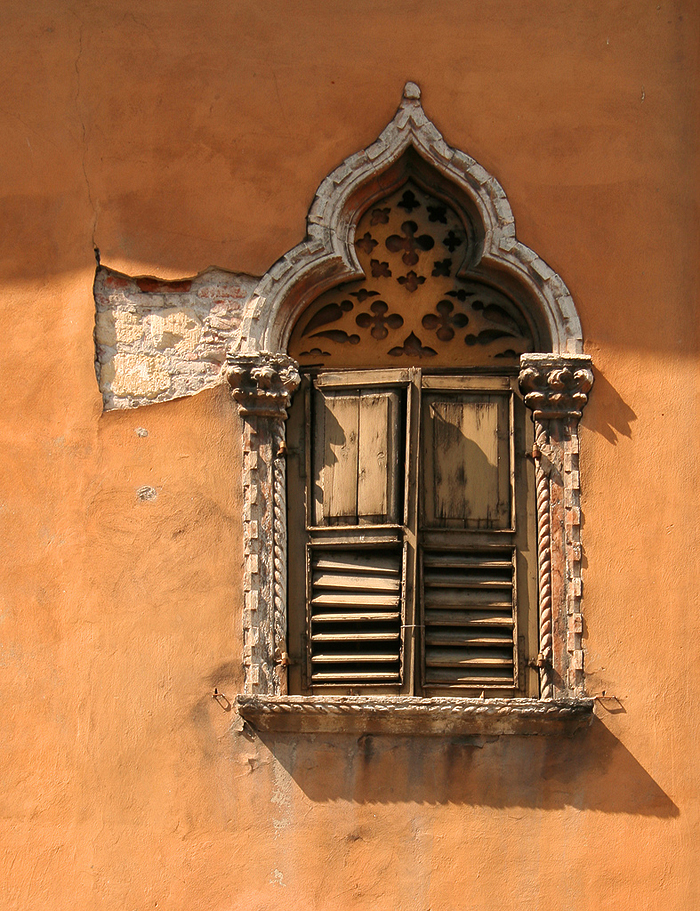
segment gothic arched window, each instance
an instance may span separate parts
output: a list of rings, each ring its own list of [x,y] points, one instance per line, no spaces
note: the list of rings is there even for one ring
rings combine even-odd
[[[449,731],[483,730],[531,730],[578,723],[592,711],[583,683],[578,485],[578,421],[593,379],[572,300],[561,279],[515,237],[512,215],[500,185],[467,156],[449,148],[421,110],[418,88],[409,82],[398,115],[372,147],[354,156],[323,182],[309,215],[309,238],[270,269],[249,305],[238,349],[229,356],[229,377],[245,420],[245,490],[246,602],[244,615],[247,694],[237,700],[242,715],[258,726],[276,728]],[[294,393],[286,439],[284,420]]]

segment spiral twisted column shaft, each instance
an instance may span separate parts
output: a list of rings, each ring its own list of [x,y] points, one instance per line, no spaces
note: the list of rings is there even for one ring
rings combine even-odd
[[[273,509],[273,556],[272,565],[273,587],[273,643],[274,655],[277,667],[276,688],[281,695],[287,695],[287,677],[286,668],[288,664],[287,645],[287,538],[286,515],[286,468],[285,447],[285,429],[282,421],[276,421],[273,431],[273,468],[272,487]]]
[[[543,423],[537,422],[535,449],[537,521],[538,529],[538,571],[539,593],[539,653],[537,657],[537,665],[539,670],[540,692],[540,699],[553,699],[552,669],[553,647],[553,610],[552,606],[550,484],[549,476],[543,465],[542,452],[549,446],[549,435],[547,427]]]

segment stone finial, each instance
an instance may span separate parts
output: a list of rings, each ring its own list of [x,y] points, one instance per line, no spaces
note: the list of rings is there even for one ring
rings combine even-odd
[[[403,95],[404,99],[414,101],[419,101],[421,97],[421,88],[414,82],[408,81],[404,87]]]
[[[583,355],[572,356],[568,355],[529,354],[521,356],[520,365],[519,384],[527,407],[531,409],[535,420],[570,419],[579,420],[588,399],[588,394],[593,384],[593,376],[590,357]]]
[[[227,359],[226,376],[231,387],[234,399],[238,402],[241,416],[254,415],[270,417],[285,420],[292,395],[299,385],[300,379],[297,362],[287,356],[263,353],[256,355],[229,355]]]

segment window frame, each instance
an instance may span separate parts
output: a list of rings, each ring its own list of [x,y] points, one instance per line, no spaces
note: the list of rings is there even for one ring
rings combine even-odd
[[[579,420],[593,382],[590,357],[583,354],[583,339],[577,311],[565,283],[538,255],[517,240],[512,212],[501,185],[468,155],[449,147],[422,110],[419,86],[407,82],[398,112],[373,145],[348,159],[322,182],[309,212],[306,239],[272,266],[244,307],[239,336],[227,356],[226,374],[242,419],[244,595],[242,626],[245,691],[236,701],[241,716],[260,730],[376,731],[435,734],[568,732],[590,721],[593,702],[585,695],[580,530]],[[490,700],[440,697],[293,697],[287,695],[287,631],[286,410],[299,381],[298,365],[286,354],[292,328],[308,302],[333,285],[363,277],[353,249],[354,229],[364,210],[412,172],[433,174],[447,196],[453,191],[479,230],[480,269],[498,272],[500,280],[516,290],[549,336],[548,353],[521,355],[519,384],[534,419],[538,528],[539,638],[540,697]]]

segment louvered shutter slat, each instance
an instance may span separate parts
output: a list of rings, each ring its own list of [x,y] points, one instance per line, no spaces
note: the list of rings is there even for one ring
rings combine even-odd
[[[443,570],[472,567],[484,568],[501,568],[508,569],[511,565],[511,561],[487,556],[481,552],[473,554],[446,554],[442,553],[435,555],[428,553],[424,554],[424,565],[429,566],[436,565],[440,566]]]
[[[361,591],[384,592],[398,592],[400,587],[399,579],[380,576],[372,576],[365,574],[315,573],[313,577],[313,585],[316,590],[321,589]]]
[[[314,550],[311,561],[310,646],[311,681],[315,685],[365,685],[400,682],[401,676],[401,555],[399,550],[369,553],[359,548],[342,550]]]
[[[430,668],[431,685],[445,687],[475,688],[498,687],[512,687],[512,672],[509,668],[499,669],[489,669],[485,668],[477,669],[471,668],[467,670],[457,669]]]
[[[312,663],[326,664],[391,663],[396,657],[394,653],[386,651],[374,653],[366,650],[362,655],[352,652],[344,653],[340,652],[316,653],[312,655]]]
[[[337,607],[347,609],[356,608],[362,610],[370,607],[378,610],[384,607],[388,610],[397,609],[399,605],[399,597],[391,594],[380,594],[363,592],[360,599],[360,589],[353,591],[326,591],[313,597],[311,603],[313,608],[326,608]]]
[[[319,554],[315,561],[317,571],[333,571],[356,572],[361,569],[370,575],[394,575],[396,571],[395,562],[392,558],[384,558],[376,553],[369,555],[358,552],[346,557],[333,553],[323,556]]]
[[[426,580],[426,588],[450,588],[482,590],[489,589],[507,589],[511,584],[511,580],[497,579],[480,576],[472,576],[465,572],[459,573],[442,572]]]
[[[369,632],[365,631],[361,632],[354,631],[334,633],[317,633],[312,636],[312,641],[317,642],[355,641],[359,640],[374,641],[385,641],[398,639],[400,634],[398,630],[397,631],[379,632]]]
[[[334,612],[321,613],[312,615],[314,624],[334,622],[340,622],[352,624],[352,629],[357,629],[359,623],[383,622],[398,620],[400,617],[400,611],[393,612],[389,611],[381,612],[369,612],[363,609],[360,609],[355,612],[350,613]]]
[[[478,628],[513,628],[514,622],[512,615],[504,616],[490,612],[476,612],[458,609],[453,611],[443,610],[431,610],[428,618],[430,627],[445,626],[473,627]]]
[[[358,685],[368,685],[386,683],[396,683],[397,677],[393,671],[383,672],[374,668],[366,671],[355,668],[351,671],[345,672],[338,670],[331,673],[326,673],[321,671],[313,673],[313,680],[315,684],[327,684],[353,686]]]
[[[437,586],[433,589],[426,588],[425,597],[425,603],[427,610],[433,607],[444,608],[456,608],[461,609],[469,607],[481,607],[485,609],[499,607],[510,609],[512,605],[512,596],[510,590],[501,588],[491,590],[485,589],[481,590],[471,589],[442,588]]]
[[[455,629],[445,629],[439,627],[426,630],[426,642],[432,646],[499,646],[512,647],[512,634],[507,630],[500,630],[496,628],[472,631],[461,628]]]
[[[494,548],[457,555],[426,552],[423,559],[424,681],[427,686],[454,686],[461,687],[514,686],[514,648],[513,554],[511,549]]]
[[[472,650],[463,648],[440,649],[432,646],[426,658],[426,666],[431,667],[506,667],[512,666],[512,654],[504,654],[485,649]]]

